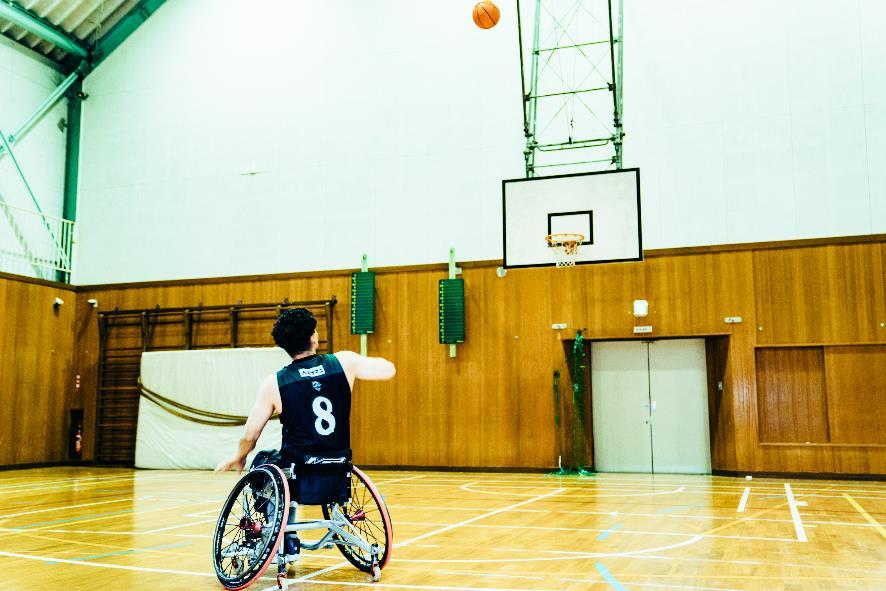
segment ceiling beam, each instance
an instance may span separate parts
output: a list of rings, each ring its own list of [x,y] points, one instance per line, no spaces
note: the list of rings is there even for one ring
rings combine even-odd
[[[131,10],[109,31],[98,40],[93,50],[92,58],[92,67],[94,68],[105,59],[157,10],[164,4],[165,0],[142,0]]]
[[[89,49],[87,45],[65,33],[47,21],[24,9],[11,0],[0,0],[0,18],[7,20],[33,34],[52,43],[56,46],[71,54],[84,58],[89,57]]]

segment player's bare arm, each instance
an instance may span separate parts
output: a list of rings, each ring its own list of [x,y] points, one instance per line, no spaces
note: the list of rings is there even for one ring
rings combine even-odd
[[[345,350],[335,353],[345,372],[352,388],[355,380],[356,379],[372,381],[383,380],[388,380],[394,377],[396,373],[396,369],[393,363],[386,359],[379,357],[372,357],[364,356],[352,351]]]
[[[255,447],[256,443],[269,419],[275,412],[279,413],[282,408],[279,390],[275,374],[271,374],[264,380],[260,386],[256,401],[250,413],[245,426],[244,433],[238,445],[238,450],[234,456],[218,465],[215,470],[216,472],[234,469],[242,471],[245,465],[246,457]]]

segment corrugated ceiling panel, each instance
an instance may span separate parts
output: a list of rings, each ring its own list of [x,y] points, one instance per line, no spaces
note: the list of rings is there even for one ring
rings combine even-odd
[[[138,4],[138,0],[14,0],[15,4],[39,16],[87,44],[92,46]],[[7,21],[0,19],[0,33],[58,62],[68,55],[65,51],[46,41]]]

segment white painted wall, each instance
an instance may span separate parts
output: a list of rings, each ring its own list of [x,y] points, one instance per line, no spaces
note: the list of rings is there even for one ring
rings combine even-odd
[[[470,2],[303,2],[176,0],[168,2],[86,80],[78,220],[81,224],[76,282],[83,283],[359,267],[362,252],[369,253],[372,266],[448,260],[448,247],[456,246],[460,259],[489,258],[500,250],[501,178],[522,175],[522,137],[515,21],[507,14],[496,29],[483,32],[472,23]]]
[[[15,132],[64,78],[45,58],[0,35],[0,129],[7,137]],[[67,101],[63,99],[25,135],[13,145],[13,150],[45,214],[60,217],[62,211],[64,194],[65,132],[59,122],[67,117]],[[16,261],[23,251],[22,246],[15,236],[7,218],[0,213],[0,270],[30,276],[41,276],[33,267]],[[12,205],[36,211],[9,155],[3,154],[0,158],[0,198]],[[30,216],[15,214],[28,235],[28,240],[44,243],[48,237],[42,234],[42,225],[33,223]]]
[[[218,0],[170,0],[87,79],[82,143],[76,283],[91,283],[329,269],[357,266],[364,251],[375,266],[446,261],[449,246],[456,246],[460,261],[501,257],[501,179],[522,176],[522,139],[515,23],[510,3],[502,1],[502,22],[489,32],[476,29],[469,16],[473,2],[338,1],[321,3]],[[703,0],[626,0],[625,63],[626,164],[642,169],[644,246],[650,248],[886,232],[886,7],[876,0],[723,3]]]
[[[879,0],[749,0],[738,4],[705,0],[626,0],[625,67],[626,164],[642,167],[644,244],[648,248],[805,238],[886,232],[886,4]]]

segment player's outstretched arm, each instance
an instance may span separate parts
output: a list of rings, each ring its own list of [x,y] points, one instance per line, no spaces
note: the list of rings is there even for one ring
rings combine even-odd
[[[263,381],[260,387],[256,402],[251,411],[246,423],[243,436],[239,442],[237,451],[233,457],[220,463],[216,468],[216,472],[235,469],[241,472],[244,468],[247,456],[255,447],[256,443],[266,424],[275,411],[278,411],[279,392],[276,382],[276,375],[272,374]]]
[[[393,363],[381,357],[372,357],[364,356],[352,351],[340,351],[335,354],[344,368],[346,372],[357,379],[366,380],[387,380],[393,378],[396,373],[396,369]]]

